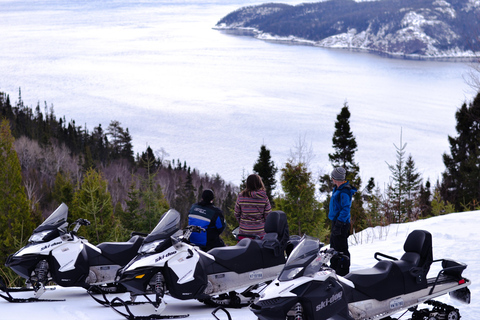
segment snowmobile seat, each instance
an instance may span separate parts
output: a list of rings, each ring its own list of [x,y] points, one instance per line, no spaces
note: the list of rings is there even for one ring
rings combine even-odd
[[[428,231],[420,230],[415,230],[408,235],[404,247],[405,252],[399,260],[384,254],[376,253],[375,258],[380,261],[372,268],[355,271],[349,273],[345,277],[354,283],[357,290],[380,301],[399,295],[412,292],[427,287],[427,283],[426,276],[433,261],[432,244],[432,239],[431,235]],[[389,258],[389,260],[380,260],[378,256]]]
[[[393,262],[399,267],[403,274],[405,285],[405,293],[409,293],[427,287],[427,274],[433,261],[432,238],[431,234],[427,231],[423,230],[413,230],[408,236],[405,242],[404,247],[405,252],[401,258]]]
[[[124,265],[128,263],[137,253],[139,249],[143,242],[144,238],[138,235],[134,236],[126,242],[106,242],[98,244],[97,247],[102,250],[103,255],[112,261],[117,263],[120,265]]]
[[[235,246],[219,247],[210,250],[207,252],[215,257],[216,262],[230,270],[240,273],[262,268],[261,250],[259,244],[255,241],[249,238],[242,238]]]
[[[353,271],[347,274],[345,278],[351,281],[355,284],[355,288],[362,293],[377,300],[381,301],[398,295],[403,294],[403,276],[398,266],[392,263],[392,261],[382,260],[375,264],[374,268],[370,268]]]
[[[289,232],[287,219],[286,214],[282,211],[272,211],[267,217],[265,224],[264,229],[266,233],[261,244],[262,248],[268,248],[273,250],[275,256],[277,257],[281,255],[284,255],[283,251],[287,245],[289,238]]]

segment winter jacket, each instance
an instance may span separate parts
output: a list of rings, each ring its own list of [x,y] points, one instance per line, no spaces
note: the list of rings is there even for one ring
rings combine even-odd
[[[350,223],[350,211],[352,202],[352,198],[357,189],[351,186],[348,181],[338,187],[334,187],[331,198],[329,208],[329,212],[328,216],[330,220],[335,221],[340,221],[344,223]]]
[[[190,241],[198,246],[203,250],[207,251],[211,249],[211,248],[225,246],[223,241],[220,237],[220,235],[226,227],[226,225],[222,210],[211,204],[207,204],[203,202],[200,202],[193,205],[189,211],[189,217],[188,215],[189,225],[199,226],[207,230],[204,232],[199,233],[193,232],[190,237]]]
[[[272,208],[265,190],[261,190],[257,191],[252,191],[249,196],[240,194],[238,195],[235,207],[235,216],[239,224],[239,233],[249,235],[262,237],[265,235],[264,226],[266,219]]]

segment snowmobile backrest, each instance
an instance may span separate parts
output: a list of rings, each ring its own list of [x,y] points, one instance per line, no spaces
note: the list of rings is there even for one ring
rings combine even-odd
[[[433,261],[432,236],[428,231],[422,230],[415,230],[409,234],[405,242],[404,246],[405,254],[401,257],[400,261],[405,261],[415,266],[424,269],[425,275],[428,271]]]
[[[289,232],[286,214],[282,211],[272,211],[267,217],[264,228],[266,234],[263,239],[262,247],[273,249],[277,257],[282,253],[288,242],[289,238]]]
[[[286,237],[288,241],[289,233],[287,219],[286,214],[282,211],[272,211],[267,217],[264,227],[265,233],[277,233],[279,241],[282,242]]]

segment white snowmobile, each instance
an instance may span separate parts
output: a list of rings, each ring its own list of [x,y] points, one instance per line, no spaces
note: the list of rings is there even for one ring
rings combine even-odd
[[[290,241],[286,216],[284,212],[278,211],[271,212],[267,218],[265,225],[266,234],[263,240],[244,238],[234,246],[214,248],[205,253],[188,241],[191,232],[200,232],[199,227],[187,226],[184,232],[180,228],[180,213],[171,208],[162,218],[152,232],[146,237],[138,255],[127,265],[119,271],[116,281],[127,288],[133,301],[139,296],[155,295],[154,301],[150,300],[158,314],[152,314],[149,319],[172,318],[160,314],[165,307],[163,300],[164,293],[181,300],[196,299],[210,306],[239,307],[248,305],[258,297],[258,291],[278,276],[286,261],[285,252],[288,246],[293,246]],[[116,297],[110,302],[106,300],[101,304],[108,305],[128,319],[137,319],[125,304],[126,314],[113,306],[123,301]],[[137,317],[145,320],[149,317]],[[242,290],[238,294],[235,290]]]
[[[321,248],[323,244],[317,239],[305,236],[291,254],[281,274],[265,290],[258,301],[249,307],[261,320],[307,319],[314,320],[346,320],[395,319],[390,317],[404,311],[412,311],[412,320],[458,320],[460,316],[458,309],[431,299],[448,293],[454,298],[464,303],[470,303],[470,293],[468,286],[472,283],[461,275],[467,265],[447,259],[433,260],[431,234],[423,230],[415,230],[408,236],[404,245],[405,254],[399,259],[380,253],[374,254],[378,262],[371,268],[351,272],[344,277],[338,276],[328,265],[331,259],[343,257],[332,249]],[[432,263],[441,263],[441,269],[435,277],[426,278]],[[418,309],[418,304],[432,304],[433,308]]]
[[[40,300],[39,297],[45,292],[46,284],[51,281],[63,287],[77,286],[89,289],[92,285],[108,292],[126,291],[124,287],[113,282],[117,271],[128,263],[137,253],[143,241],[143,236],[134,234],[128,242],[105,242],[95,246],[76,234],[81,225],[90,225],[89,220],[79,219],[71,224],[75,226],[72,231],[68,231],[68,207],[63,202],[45,221],[34,230],[26,246],[7,258],[6,265],[26,280],[27,288],[7,288],[2,279],[0,289],[6,293],[0,296],[10,302],[53,301],[51,300]],[[34,297],[26,299],[15,298],[9,293],[17,291],[30,291],[34,291]]]

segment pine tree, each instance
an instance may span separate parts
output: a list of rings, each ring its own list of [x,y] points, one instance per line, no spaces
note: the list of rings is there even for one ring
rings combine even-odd
[[[262,179],[265,186],[266,192],[272,207],[274,206],[274,202],[272,193],[276,186],[276,180],[275,176],[278,170],[274,163],[271,159],[270,150],[267,149],[265,145],[262,145],[260,150],[259,157],[253,168],[254,173],[258,174]]]
[[[149,233],[157,224],[163,214],[168,210],[169,206],[167,201],[165,198],[160,185],[154,181],[158,171],[158,163],[154,156],[150,147],[148,147],[147,152],[142,155],[142,166],[147,169],[145,176],[141,178],[140,183],[141,184],[140,189],[141,209],[140,214],[141,218],[139,226],[141,232]]]
[[[315,198],[315,185],[312,178],[312,174],[308,170],[304,163],[294,163],[289,160],[281,170],[281,183],[285,196],[278,204],[279,209],[287,213],[288,222],[291,233],[300,235],[307,234],[314,236],[321,237],[323,222],[323,215],[320,214],[320,205]]]
[[[420,174],[417,170],[413,157],[409,155],[405,164],[405,184],[406,206],[407,215],[410,221],[414,221],[418,219],[421,214],[421,211],[419,205],[419,196],[420,190],[422,186],[422,178]]]
[[[74,194],[74,186],[72,181],[69,175],[59,171],[56,175],[52,194],[52,198],[56,201],[58,205],[64,202],[68,206],[72,205]]]
[[[440,189],[440,193],[443,200],[453,204],[457,211],[471,210],[478,206],[480,199],[480,93],[478,93],[474,100],[468,106],[465,102],[456,113],[457,124],[456,125],[457,137],[448,137],[450,145],[450,155],[444,154],[443,159],[446,169],[442,176],[443,180]]]
[[[356,140],[350,128],[350,117],[351,115],[346,102],[337,116],[337,120],[335,124],[335,131],[332,140],[334,153],[329,154],[329,159],[333,167],[343,167],[347,171],[346,180],[358,190],[354,195],[351,210],[351,221],[352,229],[358,232],[367,227],[365,211],[363,205],[363,198],[361,190],[361,178],[359,174],[360,169],[358,164],[354,160],[355,153],[357,150],[357,145]],[[320,192],[324,193],[328,193],[323,205],[327,212],[328,217],[329,204],[333,187],[330,175],[327,174],[320,177]]]
[[[426,218],[432,215],[432,199],[431,184],[429,180],[427,180],[424,187],[422,183],[421,187],[420,185],[419,196],[419,206],[420,210],[421,218]]]
[[[337,120],[335,124],[335,131],[332,140],[335,152],[333,154],[329,154],[330,161],[334,167],[341,166],[346,170],[349,175],[347,178],[356,178],[359,170],[358,165],[354,161],[354,155],[357,150],[357,144],[350,127],[350,118],[351,114],[346,103],[345,103],[339,115],[337,115]]]
[[[0,254],[0,267],[4,265],[5,259],[8,255],[12,254],[24,245],[35,227],[33,218],[22,181],[21,168],[19,160],[14,148],[14,139],[11,133],[9,121],[3,119],[0,124]]]
[[[107,187],[107,182],[103,177],[103,175],[92,168],[86,172],[80,189],[74,194],[73,205],[71,209],[73,222],[80,217],[90,221],[92,225],[82,228],[79,232],[83,235],[91,242],[95,244],[102,242],[114,240],[112,232],[116,224],[113,213],[113,207],[110,194]]]
[[[387,164],[392,175],[392,182],[389,184],[387,193],[390,201],[392,202],[393,212],[392,222],[402,223],[410,220],[412,221],[417,219],[420,214],[418,203],[418,195],[422,181],[420,174],[418,173],[412,156],[410,154],[405,161],[406,145],[408,144],[402,142],[402,133],[400,139],[400,147],[395,145],[397,156],[396,164],[394,165]]]

